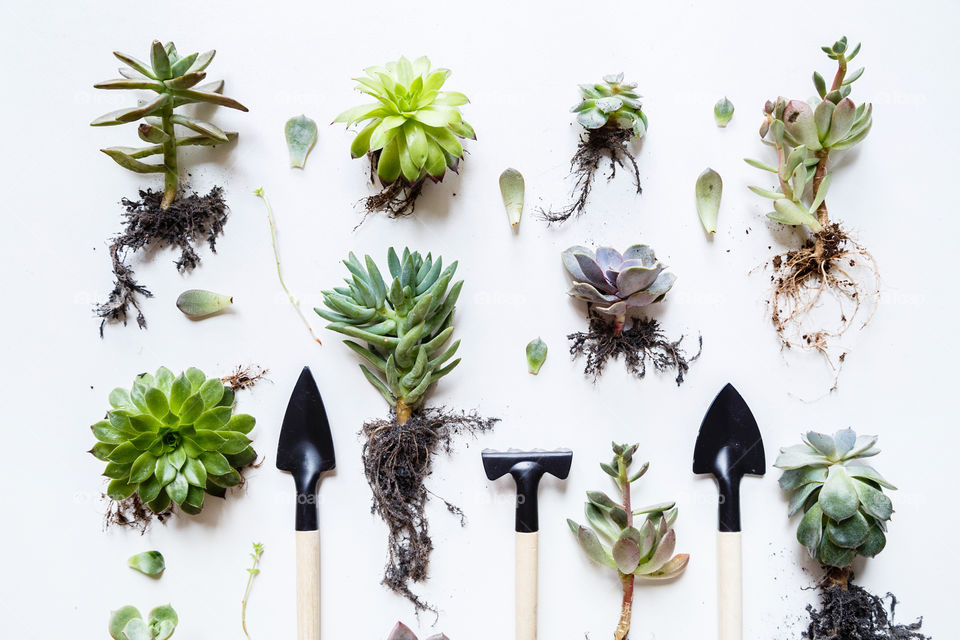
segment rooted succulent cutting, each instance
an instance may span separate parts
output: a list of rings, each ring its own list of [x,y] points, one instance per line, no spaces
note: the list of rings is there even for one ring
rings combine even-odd
[[[138,136],[149,145],[139,148],[120,146],[101,149],[122,167],[140,174],[164,174],[164,188],[162,193],[149,190],[140,191],[140,200],[122,199],[126,208],[124,230],[111,243],[110,248],[115,284],[106,302],[97,306],[94,311],[102,320],[100,327],[101,336],[106,320],[126,323],[128,310],[131,306],[137,311],[137,323],[142,329],[147,325],[138,301],[139,296],[151,297],[152,293],[133,278],[133,271],[125,261],[128,253],[155,248],[174,247],[182,250],[176,265],[181,272],[191,270],[201,261],[196,247],[205,240],[212,250],[228,216],[220,187],[213,187],[206,196],[182,193],[178,155],[180,147],[217,145],[235,140],[238,133],[225,131],[210,122],[175,111],[179,107],[192,104],[211,104],[247,111],[246,107],[235,100],[222,95],[223,80],[200,84],[206,77],[206,68],[213,61],[215,50],[180,57],[172,41],[165,45],[155,40],[151,46],[150,65],[124,53],[113,52],[126,66],[119,70],[122,77],[95,84],[98,89],[151,91],[154,95],[134,106],[107,113],[92,122],[92,126],[109,126],[138,122]],[[178,135],[178,127],[190,130],[192,135]],[[159,163],[142,161],[160,155]]]
[[[641,378],[645,375],[647,359],[651,360],[657,370],[677,369],[679,385],[689,365],[697,356],[688,359],[679,348],[680,340],[670,342],[665,339],[655,319],[634,320],[631,328],[625,329],[627,318],[632,312],[663,300],[676,281],[676,276],[657,260],[654,250],[647,245],[632,245],[623,253],[608,247],[599,247],[596,252],[581,246],[572,246],[562,253],[563,264],[573,280],[569,295],[587,302],[591,330],[567,335],[572,341],[571,352],[572,356],[587,355],[585,373],[599,377],[609,359],[623,354],[629,370]]]
[[[345,286],[322,292],[327,309],[316,309],[317,314],[331,322],[326,328],[356,339],[343,341],[367,363],[359,365],[364,375],[394,410],[391,419],[367,422],[362,429],[366,439],[363,452],[365,474],[372,491],[375,509],[390,529],[389,556],[383,583],[411,601],[418,610],[431,608],[410,590],[410,583],[426,580],[431,541],[424,510],[428,494],[423,481],[430,474],[433,455],[439,448],[450,450],[452,437],[461,431],[478,432],[490,429],[496,420],[482,418],[476,414],[456,414],[440,409],[423,407],[430,387],[460,364],[459,358],[451,361],[459,346],[459,339],[447,346],[453,334],[453,314],[463,281],[450,284],[457,267],[456,261],[444,269],[442,259],[404,249],[401,256],[391,247],[387,255],[390,280],[385,280],[373,259],[367,255],[362,263],[352,252],[344,263],[350,273]],[[447,503],[452,513],[460,514],[459,508]]]
[[[568,518],[567,523],[584,552],[595,562],[617,570],[623,592],[620,618],[614,636],[616,640],[623,640],[628,636],[631,624],[635,579],[660,580],[674,578],[683,573],[689,561],[689,554],[675,554],[676,534],[672,527],[678,512],[674,502],[666,502],[638,509],[631,505],[631,485],[646,473],[649,463],[644,463],[635,473],[629,470],[639,445],[619,445],[613,443],[614,457],[610,464],[601,463],[602,470],[615,480],[621,499],[619,503],[601,491],[588,491],[585,506],[585,515],[590,526],[583,526]],[[643,523],[636,527],[635,516],[643,516]]]
[[[178,196],[179,188],[178,148],[182,146],[212,146],[236,139],[237,133],[224,131],[212,123],[192,117],[174,113],[174,109],[185,104],[206,103],[247,111],[248,109],[235,100],[222,95],[223,80],[199,85],[206,77],[206,69],[216,55],[214,50],[180,57],[173,42],[163,44],[156,39],[151,45],[150,66],[127,54],[114,52],[115,56],[127,66],[120,69],[121,78],[97,83],[94,88],[113,90],[147,90],[156,93],[156,97],[135,106],[107,113],[92,122],[91,126],[111,126],[144,120],[138,127],[139,138],[151,145],[143,148],[109,147],[101,150],[123,167],[138,173],[163,173],[165,182],[164,195],[161,204],[162,210],[168,208]],[[197,135],[177,137],[175,124],[189,129]],[[140,160],[156,155],[162,156],[160,165],[145,163]]]
[[[760,134],[763,142],[776,150],[778,164],[774,166],[755,160],[746,160],[752,166],[776,175],[777,185],[772,189],[750,186],[754,192],[773,201],[773,209],[767,217],[786,225],[807,227],[812,234],[803,247],[774,257],[774,288],[771,300],[773,323],[785,347],[797,344],[819,351],[829,358],[830,339],[841,336],[853,323],[863,303],[875,308],[876,289],[869,293],[860,286],[853,269],[860,266],[876,279],[877,271],[873,257],[836,222],[831,222],[825,200],[832,176],[827,169],[832,153],[854,147],[866,137],[872,126],[872,105],[864,103],[858,105],[849,97],[853,83],[863,74],[863,67],[849,74],[847,65],[860,51],[859,43],[850,50],[845,36],[831,46],[823,47],[829,58],[837,62],[837,71],[829,87],[820,73],[814,72],[813,79],[818,96],[809,102],[779,97],[766,103]],[[812,327],[808,313],[818,305],[826,292],[838,300],[840,321],[836,328]]]
[[[173,635],[179,621],[176,613],[170,605],[159,606],[149,612],[147,620],[143,620],[139,611],[134,607],[129,605],[112,612],[108,627],[110,635],[113,640],[165,640]]]
[[[359,91],[373,97],[377,101],[348,109],[335,118],[334,123],[354,124],[365,123],[350,146],[353,159],[367,155],[384,189],[381,193],[366,199],[366,211],[381,211],[394,216],[401,216],[412,212],[426,178],[436,182],[442,180],[447,169],[457,172],[464,153],[459,139],[477,139],[474,130],[463,118],[458,107],[469,102],[463,93],[440,90],[451,72],[444,68],[432,69],[429,59],[424,56],[411,62],[406,58],[365,69],[366,77],[355,78]]]
[[[821,610],[810,610],[811,620],[806,636],[812,640],[832,638],[900,639],[925,638],[919,631],[920,624],[894,625],[892,607],[889,615],[881,599],[852,583],[852,563],[857,556],[874,557],[885,548],[887,524],[893,512],[892,502],[883,489],[895,490],[866,459],[879,454],[876,436],[859,436],[850,428],[838,431],[832,436],[812,431],[803,435],[803,443],[782,449],[775,466],[783,470],[779,483],[782,489],[790,493],[789,516],[803,512],[797,531],[796,538],[828,571],[821,585]]]
[[[557,210],[541,210],[541,215],[547,222],[562,222],[584,211],[600,161],[605,154],[610,157],[611,171],[609,179],[615,177],[617,166],[625,167],[628,162],[633,171],[637,194],[641,193],[639,170],[635,157],[628,145],[631,140],[642,138],[647,131],[647,117],[643,112],[639,94],[635,91],[637,83],[623,83],[624,73],[604,76],[602,83],[580,85],[581,101],[571,109],[577,116],[578,122],[587,130],[586,137],[582,136],[576,152],[571,161],[571,173],[576,179],[573,191],[574,201],[567,206]]]
[[[107,464],[103,474],[111,479],[106,494],[120,506],[113,520],[120,524],[144,525],[155,515],[163,518],[176,504],[184,513],[197,514],[203,509],[205,493],[224,498],[227,489],[243,482],[240,470],[256,461],[256,454],[247,435],[255,426],[255,419],[250,415],[234,413],[234,391],[217,378],[207,379],[202,371],[193,367],[178,376],[163,366],[153,375],[147,373],[137,376],[131,389],[117,388],[109,396],[110,406],[106,419],[91,426],[97,441],[90,453]],[[128,510],[134,514],[132,521],[122,513]]]

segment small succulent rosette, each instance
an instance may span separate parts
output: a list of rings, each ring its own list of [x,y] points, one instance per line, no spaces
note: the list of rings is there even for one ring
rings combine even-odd
[[[116,502],[136,498],[154,513],[164,512],[174,504],[187,514],[197,514],[203,509],[205,494],[224,497],[227,488],[242,483],[240,469],[253,463],[257,455],[247,434],[254,428],[255,420],[251,415],[234,413],[234,391],[217,378],[209,378],[199,369],[191,368],[177,376],[163,366],[154,373],[138,375],[130,389],[118,388],[110,392],[107,418],[91,426],[97,442],[91,451],[94,456],[107,463],[103,474],[110,479],[106,494]]]
[[[563,264],[574,282],[568,294],[588,303],[592,311],[613,321],[615,335],[622,332],[628,314],[633,311],[661,301],[676,281],[676,276],[657,260],[654,250],[647,245],[639,244],[630,247],[622,253],[612,248],[600,247],[595,252],[585,247],[575,245],[562,253]]]
[[[640,96],[636,91],[637,83],[624,83],[624,73],[605,75],[602,83],[580,85],[581,101],[571,109],[577,116],[578,122],[587,130],[596,130],[604,127],[630,130],[633,138],[640,138],[645,135],[647,128],[647,116],[643,113]]]

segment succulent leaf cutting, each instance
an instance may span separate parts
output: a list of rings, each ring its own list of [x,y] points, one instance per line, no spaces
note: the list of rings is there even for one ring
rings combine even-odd
[[[110,636],[113,640],[166,640],[172,636],[179,622],[177,614],[170,605],[165,605],[156,607],[150,611],[146,620],[143,619],[141,614],[135,607],[128,605],[111,612],[108,628]]]
[[[827,209],[826,198],[833,174],[828,171],[832,153],[852,148],[864,140],[872,126],[872,103],[856,104],[850,97],[853,84],[863,73],[863,68],[850,72],[847,65],[860,52],[860,44],[850,48],[845,36],[832,45],[822,47],[829,58],[837,62],[837,71],[830,85],[817,71],[812,75],[817,96],[808,102],[780,97],[766,102],[760,136],[765,144],[776,150],[776,166],[756,160],[746,160],[752,166],[774,175],[775,184],[772,188],[751,186],[752,191],[772,201],[773,210],[767,214],[770,219],[783,224],[808,229],[803,247],[776,256],[773,260],[774,286],[771,297],[772,321],[784,345],[815,349],[830,359],[831,339],[839,337],[851,327],[863,305],[875,310],[877,291],[859,285],[858,274],[878,279],[876,264],[871,254],[861,246],[836,222],[832,222]],[[839,305],[839,323],[833,327],[822,326],[808,315],[826,297],[834,297]],[[863,324],[869,321],[871,310]]]
[[[646,134],[648,123],[642,108],[641,98],[636,91],[637,83],[623,83],[624,73],[604,76],[602,83],[580,85],[581,101],[570,110],[577,114],[577,120],[586,130],[586,135],[581,137],[577,150],[571,161],[571,173],[574,177],[573,200],[569,205],[557,210],[541,210],[541,217],[548,222],[562,222],[584,212],[602,157],[608,156],[611,164],[610,180],[615,177],[617,167],[632,169],[637,194],[641,193],[639,168],[629,144],[632,140],[640,139]]]
[[[426,56],[410,61],[405,56],[396,61],[364,69],[366,76],[355,78],[359,91],[372,97],[376,101],[348,109],[335,118],[334,123],[364,124],[351,144],[351,157],[356,158],[367,156],[384,189],[381,193],[367,198],[365,204],[367,211],[382,211],[393,217],[412,213],[425,180],[441,181],[448,169],[457,172],[464,153],[460,139],[477,139],[474,130],[463,118],[459,107],[470,102],[464,93],[441,90],[451,72],[446,68],[432,68]]]
[[[621,583],[623,594],[620,617],[614,634],[615,640],[624,640],[628,636],[631,624],[635,582],[636,578],[647,580],[664,580],[677,577],[684,572],[689,562],[689,554],[675,554],[676,534],[672,527],[679,513],[674,502],[666,502],[636,509],[631,502],[631,486],[646,473],[649,463],[645,463],[635,471],[630,470],[638,445],[620,445],[613,443],[614,457],[610,463],[601,463],[602,470],[614,479],[621,498],[619,503],[601,491],[588,491],[584,511],[589,527],[568,519],[567,523],[584,552],[594,562],[616,570]]]
[[[887,527],[893,513],[893,505],[885,490],[896,490],[867,460],[880,453],[876,436],[859,436],[849,427],[830,435],[811,431],[806,433],[801,444],[783,448],[775,463],[783,472],[779,481],[780,487],[789,494],[789,516],[801,515],[796,534],[797,539],[826,570],[826,577],[820,582],[821,606],[819,610],[809,609],[811,619],[806,636],[812,640],[854,637],[875,640],[883,638],[923,639],[919,622],[906,625],[894,624],[892,606],[889,613],[880,598],[852,583],[852,564],[857,557],[874,558],[885,548]]]
[[[105,419],[93,425],[92,430],[97,442],[91,451],[94,456],[107,463],[103,474],[110,479],[107,496],[122,505],[127,504],[136,516],[132,524],[148,523],[152,515],[165,516],[175,504],[185,513],[193,515],[203,510],[205,494],[224,497],[227,489],[243,482],[241,470],[255,462],[257,455],[247,434],[254,428],[255,420],[251,415],[234,413],[234,392],[219,379],[206,377],[199,369],[191,368],[177,376],[162,366],[154,374],[139,374],[130,389],[115,388],[108,397],[111,407]]]
[[[182,147],[213,146],[234,141],[238,135],[190,113],[180,112],[180,107],[198,104],[219,106],[248,111],[240,102],[223,95],[223,80],[206,82],[207,69],[216,54],[213,50],[181,56],[171,41],[165,45],[156,39],[151,46],[149,64],[122,52],[113,53],[125,65],[118,70],[122,77],[97,83],[94,88],[109,90],[133,90],[151,92],[134,106],[107,113],[94,120],[92,126],[105,127],[138,122],[137,134],[146,147],[112,146],[101,150],[123,168],[142,174],[162,174],[164,182],[163,191],[141,190],[139,199],[122,199],[126,210],[122,233],[111,240],[110,251],[115,283],[107,301],[97,306],[94,311],[101,318],[100,333],[107,321],[126,323],[130,307],[136,310],[139,328],[147,326],[138,298],[152,296],[151,292],[133,278],[134,271],[126,262],[129,254],[142,250],[170,247],[180,249],[181,255],[175,263],[180,272],[190,271],[201,262],[196,249],[205,241],[213,251],[228,214],[221,187],[214,186],[206,196],[185,193],[180,176],[179,152]]]
[[[665,339],[657,321],[649,318],[634,319],[630,328],[626,328],[627,319],[635,312],[663,300],[676,281],[676,276],[659,261],[651,247],[642,244],[629,246],[623,253],[609,247],[600,247],[595,251],[582,246],[572,246],[562,253],[563,264],[573,282],[568,295],[587,302],[590,331],[570,334],[571,354],[575,357],[587,355],[585,373],[598,378],[608,360],[623,355],[628,369],[642,379],[645,374],[648,360],[659,370],[676,369],[678,385],[682,381],[690,362],[700,354],[688,359],[679,348],[681,340],[669,341]]]
[[[440,449],[450,451],[453,436],[462,432],[478,433],[490,429],[497,420],[424,406],[431,388],[461,362],[454,358],[461,341],[452,339],[454,310],[463,282],[453,282],[457,261],[444,268],[442,257],[391,248],[387,252],[387,278],[369,255],[361,262],[352,252],[344,263],[349,273],[344,285],[323,292],[326,308],[315,311],[331,323],[326,327],[351,338],[343,341],[365,362],[359,365],[366,380],[377,390],[392,409],[391,419],[368,421],[363,428],[365,439],[363,453],[364,471],[372,491],[374,509],[389,527],[389,557],[382,583],[410,600],[418,610],[432,608],[411,591],[410,583],[426,580],[431,541],[424,510],[428,494],[423,482],[430,473],[434,454]],[[462,517],[460,509],[446,502],[449,511]]]

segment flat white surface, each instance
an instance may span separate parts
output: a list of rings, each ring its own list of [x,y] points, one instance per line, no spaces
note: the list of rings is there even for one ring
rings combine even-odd
[[[278,287],[263,206],[251,191],[263,185],[274,202],[287,281],[309,311],[346,271],[338,262],[350,249],[384,259],[387,245],[405,245],[459,259],[466,285],[456,313],[463,364],[437,387],[430,401],[503,418],[494,434],[458,442],[453,456],[439,456],[428,488],[465,509],[465,529],[435,499],[429,508],[435,549],[429,582],[416,589],[442,613],[420,617],[420,633],[443,631],[454,640],[512,637],[512,481],[486,482],[478,454],[483,447],[572,447],[576,458],[567,482],[545,479],[541,487],[540,626],[542,638],[606,637],[617,623],[620,583],[580,553],[563,520],[581,517],[583,490],[606,485],[597,462],[608,457],[610,440],[641,442],[639,457],[653,461],[634,501],[679,500],[678,550],[692,554],[688,571],[675,583],[638,587],[632,638],[707,638],[715,636],[715,486],[690,472],[693,443],[703,412],[724,383],[732,380],[750,404],[763,432],[768,463],[803,430],[847,427],[882,436],[878,468],[899,487],[887,550],[857,569],[858,581],[873,592],[899,594],[898,620],[925,615],[925,630],[940,639],[952,636],[954,610],[941,589],[953,589],[957,564],[953,469],[956,464],[956,202],[957,6],[950,2],[657,3],[509,2],[418,4],[238,2],[90,5],[66,1],[10,5],[0,27],[4,69],[2,173],[4,179],[3,288],[3,427],[0,610],[6,638],[105,637],[109,609],[172,603],[181,616],[177,639],[240,637],[240,604],[251,540],[267,547],[248,611],[254,639],[295,636],[293,483],[272,465],[279,424],[300,366],[313,366],[335,434],[339,467],[321,486],[323,637],[382,639],[398,618],[417,627],[411,606],[379,585],[385,554],[385,526],[371,515],[356,433],[365,420],[387,412],[336,335],[321,330],[324,347],[312,343]],[[871,325],[856,336],[836,393],[820,399],[832,381],[821,360],[781,354],[764,310],[769,274],[759,268],[790,237],[765,222],[765,203],[745,188],[763,177],[740,158],[767,154],[756,134],[763,100],[782,94],[802,99],[813,93],[811,72],[833,73],[819,46],[845,34],[864,43],[854,98],[873,100],[876,120],[869,139],[837,166],[829,208],[874,253],[882,270],[884,299]],[[134,126],[94,129],[87,122],[132,100],[125,92],[94,91],[91,84],[115,75],[114,48],[144,57],[152,38],[173,39],[182,52],[217,48],[209,76],[226,78],[226,92],[251,108],[248,115],[220,108],[213,121],[241,132],[236,147],[183,155],[197,190],[223,183],[233,213],[217,249],[190,275],[177,275],[169,251],[134,263],[138,276],[157,296],[143,304],[150,329],[110,327],[101,341],[90,307],[110,289],[106,239],[119,228],[121,198],[155,183],[116,167],[98,148],[137,142]],[[87,427],[103,415],[109,390],[161,365],[225,374],[242,362],[268,366],[271,380],[238,397],[240,410],[256,415],[255,444],[267,458],[243,491],[145,534],[102,528],[101,463],[85,453],[94,442]],[[478,132],[461,173],[427,189],[414,218],[394,221],[372,216],[361,228],[354,203],[371,192],[364,162],[348,159],[349,132],[325,125],[342,109],[362,101],[349,78],[403,53],[454,69],[447,86],[473,99],[462,111]],[[704,335],[704,353],[679,389],[668,374],[635,381],[615,362],[595,386],[567,356],[565,334],[583,327],[583,307],[568,300],[558,253],[571,244],[625,245],[648,241],[680,277],[658,316],[669,334]],[[567,164],[580,133],[567,109],[576,101],[576,85],[621,70],[640,83],[651,128],[638,156],[645,193],[636,198],[626,175],[596,187],[587,216],[550,230],[531,213],[534,206],[565,201]],[[796,542],[774,471],[743,481],[745,638],[798,638],[819,571]],[[726,184],[717,237],[705,239],[694,209],[693,181],[707,165],[719,170]],[[321,135],[304,171],[289,170],[282,132],[285,119],[303,112],[317,120]],[[194,286],[235,295],[231,313],[191,323],[173,307],[177,294]],[[528,205],[518,235],[510,233],[496,181],[507,165],[525,173]],[[162,549],[170,568],[155,582],[126,568],[127,556],[149,548]],[[539,376],[527,374],[523,346],[539,334],[552,350]],[[728,129],[715,128],[711,106],[726,93],[738,109]]]

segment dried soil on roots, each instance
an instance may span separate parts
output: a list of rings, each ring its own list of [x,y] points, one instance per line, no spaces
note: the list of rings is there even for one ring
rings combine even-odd
[[[146,328],[146,321],[140,306],[139,297],[152,297],[152,292],[135,280],[133,270],[126,261],[138,251],[148,251],[170,247],[179,249],[181,253],[175,263],[179,272],[187,272],[199,265],[201,260],[197,250],[205,241],[214,253],[216,240],[221,233],[229,212],[224,200],[221,187],[214,187],[207,195],[201,196],[194,192],[189,195],[181,195],[166,209],[161,209],[162,191],[140,190],[138,200],[122,199],[125,208],[122,232],[113,239],[109,248],[115,282],[107,301],[95,307],[95,312],[102,320],[100,326],[101,338],[106,322],[122,322],[125,326],[132,307],[135,312],[139,328]]]
[[[849,584],[847,590],[833,583],[821,586],[819,610],[808,604],[807,609],[810,619],[807,630],[801,636],[808,640],[930,640],[921,632],[922,618],[910,624],[895,624],[894,616],[898,600],[890,592],[883,598],[874,595],[857,585]],[[889,606],[884,603],[885,598],[889,600]]]
[[[633,135],[630,129],[601,128],[590,130],[581,138],[577,150],[571,161],[570,173],[576,180],[572,193],[574,198],[570,204],[560,209],[540,210],[540,217],[549,223],[561,223],[584,212],[601,160],[605,157],[609,158],[611,170],[608,181],[616,176],[617,167],[632,169],[637,194],[642,193],[638,166],[635,158],[629,147],[629,142]]]
[[[773,271],[773,289],[770,300],[772,322],[785,348],[796,346],[821,352],[835,369],[842,363],[844,355],[837,356],[835,366],[831,351],[831,342],[852,327],[859,313],[866,312],[861,327],[866,326],[873,314],[879,294],[879,275],[874,257],[849,236],[839,224],[833,223],[826,226],[801,248],[774,257],[772,261]],[[832,297],[838,307],[839,319],[833,328],[815,326],[809,314],[823,303],[825,297]],[[857,270],[873,280],[869,286],[862,284],[857,277]]]
[[[475,435],[490,430],[499,419],[484,418],[475,413],[454,413],[442,408],[428,408],[416,413],[404,424],[399,424],[394,414],[390,419],[372,421],[364,424],[362,432],[365,440],[362,456],[365,474],[373,494],[372,510],[387,524],[389,531],[389,554],[382,583],[411,602],[418,611],[437,610],[411,591],[411,584],[427,580],[429,559],[433,544],[429,535],[425,509],[430,493],[424,483],[432,471],[433,459],[438,452],[451,453],[453,437],[465,433]],[[465,523],[462,511],[454,505],[444,500],[447,509]]]
[[[367,197],[362,200],[365,214],[378,212],[385,213],[391,218],[405,217],[414,213],[416,200],[422,192],[424,180],[419,180],[412,184],[405,184],[403,178],[401,177],[389,184],[382,184],[382,189],[380,193]],[[376,184],[377,168],[379,152],[367,153],[370,161],[371,179],[371,184]]]
[[[632,325],[616,336],[613,324],[593,313],[589,313],[589,331],[572,333],[566,337],[571,341],[570,353],[573,358],[586,357],[584,375],[593,376],[595,381],[601,376],[608,361],[623,356],[627,370],[641,379],[646,375],[648,362],[659,372],[675,370],[678,387],[683,382],[690,364],[700,356],[702,349],[702,337],[698,338],[698,353],[689,357],[681,347],[683,336],[674,341],[667,339],[656,320],[645,318],[632,320]]]

